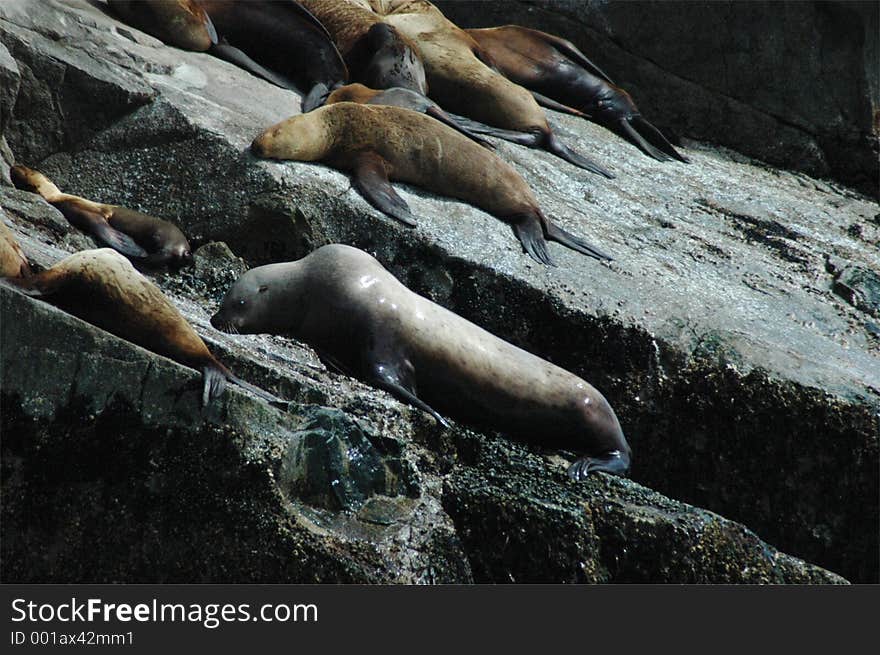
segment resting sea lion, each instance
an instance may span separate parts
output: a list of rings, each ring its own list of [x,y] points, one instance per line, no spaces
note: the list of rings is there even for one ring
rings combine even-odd
[[[252,144],[252,152],[261,157],[302,161],[322,161],[334,167],[353,172],[353,183],[369,202],[382,211],[410,226],[416,224],[407,204],[396,194],[388,180],[392,179],[415,184],[437,193],[465,200],[510,224],[527,253],[538,262],[553,265],[547,249],[546,238],[598,259],[611,259],[606,254],[549,221],[542,213],[530,188],[513,168],[488,149],[480,147],[451,128],[422,114],[396,107],[343,102],[322,107],[310,113],[294,116],[264,131]]]
[[[326,88],[348,80],[347,70],[329,35],[319,21],[295,0],[110,0],[110,5],[125,22],[146,31],[167,42],[185,49],[210,53],[233,63],[279,86],[308,95],[317,85]]]
[[[441,109],[438,105],[422,94],[418,92],[403,88],[393,88],[382,90],[372,89],[358,83],[354,83],[335,89],[325,100],[324,104],[328,105],[340,102],[354,102],[363,104],[395,106],[426,114],[458,131],[468,138],[485,147],[494,149],[493,145],[457,122],[454,118]]]
[[[11,179],[17,188],[39,194],[62,213],[73,226],[90,234],[103,243],[147,266],[168,266],[174,268],[191,265],[193,261],[189,243],[178,227],[168,221],[119,206],[98,203],[73,195],[62,193],[55,184],[39,172],[22,165],[14,165],[10,171]]]
[[[204,381],[202,400],[204,406],[223,393],[227,379],[266,400],[277,402],[277,398],[235,376],[211,354],[202,340],[178,311],[155,285],[135,269],[127,259],[110,248],[78,252],[65,258],[50,268],[25,280],[5,279],[5,283],[30,296],[48,299],[62,309],[119,337],[192,368],[203,371]]]
[[[423,0],[302,0],[303,4],[325,25],[344,57],[371,26],[380,21],[392,26],[415,46],[425,68],[430,97],[446,110],[463,115],[497,129],[487,128],[484,133],[530,147],[546,150],[577,166],[609,178],[615,176],[591,160],[573,151],[556,137],[548,124],[544,113],[529,91],[512,82],[493,69],[491,59],[469,35],[449,21],[430,3]]]
[[[625,475],[632,455],[615,413],[601,393],[584,380],[501,339],[406,288],[366,252],[343,245],[326,245],[299,261],[262,266],[246,272],[231,287],[210,323],[219,329],[239,333],[269,333],[290,336],[307,343],[345,371],[429,413],[445,425],[441,412],[470,424],[503,431],[521,439],[576,449],[586,454],[568,469],[577,480],[596,470]]]
[[[533,91],[539,104],[547,104],[547,96],[563,104],[562,110],[581,115],[611,130],[637,147],[646,154],[660,161],[676,160],[688,162],[657,129],[644,118],[627,92],[613,84],[610,78],[569,41],[544,32],[512,25],[493,28],[466,30],[489,55],[499,71],[513,81]]]
[[[0,209],[0,277],[29,277],[32,273],[27,259],[12,231],[8,227],[3,220],[4,212]]]

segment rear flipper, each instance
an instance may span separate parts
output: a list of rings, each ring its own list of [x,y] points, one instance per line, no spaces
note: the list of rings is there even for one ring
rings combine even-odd
[[[270,70],[257,63],[241,50],[225,42],[212,45],[208,52],[219,58],[227,61],[275,85],[298,93],[302,93],[298,87],[293,82],[283,75]]]
[[[556,111],[584,118],[590,118],[590,116],[581,111],[558,102],[552,99],[534,91],[530,91],[537,103],[542,106]]]
[[[428,107],[425,111],[425,114],[455,129],[480,145],[491,150],[495,149],[494,145],[490,142],[482,138],[475,133],[460,125],[449,115],[437,106],[433,105]]]
[[[128,235],[112,227],[102,214],[89,208],[81,199],[76,199],[50,203],[62,212],[69,222],[79,229],[92,235],[101,242],[128,257],[137,258],[144,258],[149,254]]]
[[[626,476],[630,467],[630,457],[619,451],[613,451],[602,457],[584,457],[574,462],[568,469],[567,473],[573,480],[580,481],[586,479],[589,474],[596,471],[600,471],[619,476]]]
[[[584,169],[603,176],[609,179],[614,179],[615,176],[610,172],[596,163],[572,150],[555,136],[551,131],[544,135],[543,144],[544,149],[556,155],[574,165]]]
[[[555,262],[550,257],[540,220],[534,213],[525,213],[517,216],[510,220],[515,233],[527,254],[539,263],[551,266],[556,266]]]
[[[659,130],[638,114],[628,119],[622,119],[621,125],[625,133],[633,138],[628,139],[648,154],[663,161],[671,158],[684,163],[690,163],[687,157],[681,155]],[[662,159],[658,158],[655,152],[659,152],[665,157]]]
[[[385,364],[372,366],[373,374],[367,382],[390,393],[402,401],[429,413],[439,423],[444,427],[450,427],[448,422],[437,412],[422,400],[418,398],[411,382],[403,380],[396,367]]]
[[[415,220],[407,204],[394,190],[387,176],[387,163],[382,157],[374,152],[364,152],[357,156],[354,169],[353,184],[369,203],[384,213],[411,227],[417,226]]]
[[[613,258],[587,242],[549,221],[546,221],[546,237],[551,240],[555,241],[581,253],[600,260],[613,260]]]

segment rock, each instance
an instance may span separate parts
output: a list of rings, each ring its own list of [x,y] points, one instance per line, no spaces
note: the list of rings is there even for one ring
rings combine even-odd
[[[7,136],[15,156],[25,153],[64,190],[178,221],[194,246],[221,240],[250,265],[297,257],[329,241],[367,249],[405,283],[479,325],[590,380],[611,400],[634,449],[633,483],[739,522],[775,547],[860,582],[878,582],[878,428],[880,355],[864,313],[834,293],[823,263],[829,254],[869,270],[879,270],[877,202],[831,183],[820,192],[810,176],[781,171],[709,144],[688,143],[689,166],[656,163],[606,131],[577,118],[549,113],[560,137],[616,172],[616,180],[602,180],[543,153],[500,142],[497,151],[527,179],[548,216],[616,256],[605,265],[551,244],[559,268],[538,267],[522,253],[508,226],[470,206],[397,184],[420,223],[412,231],[378,214],[352,189],[346,175],[319,165],[258,161],[246,149],[257,132],[299,110],[298,97],[207,55],[168,48],[119,24],[85,0],[31,4],[25,13],[0,4],[0,40],[13,55],[23,79]],[[700,525],[718,525],[701,513],[683,533],[657,526],[657,533],[678,535],[666,554],[639,567],[631,560],[618,573],[605,553],[578,569],[618,520],[630,537],[660,549],[663,537],[645,538],[642,522],[592,507],[588,519],[569,511],[597,488],[610,503],[630,504],[628,486],[569,487],[561,516],[551,512],[558,486],[527,488],[521,467],[526,463],[563,486],[564,462],[506,441],[503,458],[467,471],[470,456],[489,436],[440,429],[423,413],[324,367],[309,348],[279,337],[220,334],[207,323],[225,284],[212,265],[156,279],[219,357],[240,375],[295,403],[331,407],[403,445],[402,453],[381,453],[391,473],[406,460],[418,473],[418,493],[386,490],[385,482],[358,483],[335,509],[322,485],[301,487],[315,505],[278,486],[281,458],[299,425],[283,424],[287,440],[269,443],[242,418],[241,447],[276,476],[249,495],[237,476],[250,480],[233,449],[218,460],[217,472],[193,474],[203,428],[191,423],[181,451],[168,436],[155,460],[173,484],[192,493],[188,475],[201,485],[196,504],[163,496],[174,510],[141,509],[154,542],[140,555],[130,553],[136,528],[119,536],[114,548],[71,567],[71,579],[156,581],[156,570],[176,580],[242,580],[254,542],[292,523],[312,535],[262,549],[270,560],[252,580],[464,581],[502,576],[506,562],[481,553],[468,533],[503,500],[509,522],[526,518],[535,531],[518,538],[520,558],[543,547],[561,554],[545,570],[555,580],[648,579],[658,582],[734,577],[729,552],[741,552],[758,579],[802,580],[811,576],[759,567],[753,537],[724,528],[726,544],[677,568],[651,565],[691,548]],[[64,522],[94,495],[117,498],[127,507],[145,507],[141,487],[87,485],[88,494],[78,495],[58,472],[20,444],[4,454],[4,465],[26,459],[34,506],[9,508],[20,537],[3,555],[18,562],[13,579],[53,579],[49,567],[89,555],[84,547],[50,552],[29,535],[28,517],[45,516],[40,540],[62,545],[66,534],[103,540],[91,526],[97,515],[76,514],[86,528]],[[150,443],[154,432],[138,428],[96,433],[87,415],[71,409],[62,419],[28,418],[31,406],[50,403],[36,373],[23,378],[20,416],[3,412],[3,430],[31,425],[34,443],[50,444],[53,431],[83,439]],[[82,246],[33,218],[47,209],[41,200],[5,190],[0,196],[27,254],[43,266]],[[106,373],[122,366],[113,359],[77,370],[66,354],[62,398],[75,386],[96,408],[122,382]],[[184,532],[198,550],[204,571],[158,551],[158,535]],[[463,481],[488,479],[493,467],[514,486],[496,483],[469,505]],[[118,409],[114,426],[146,423],[138,391],[133,411]],[[589,531],[565,543],[544,529],[559,524],[569,538],[583,526]],[[240,519],[246,505],[280,519]],[[33,351],[49,349],[41,329],[32,328]],[[212,530],[231,534],[214,553]],[[229,496],[229,513],[207,507]],[[339,542],[345,544],[336,569],[331,561]],[[91,352],[90,340],[73,352]],[[242,536],[238,522],[257,536]],[[218,523],[207,527],[199,511]]]
[[[801,2],[782,5],[774,2],[605,2],[601,0],[559,0],[480,2],[441,0],[435,4],[461,27],[485,27],[512,23],[548,31],[569,39],[621,86],[627,89],[647,118],[672,135],[713,142],[776,165],[803,171],[815,176],[828,176],[873,195],[878,195],[878,113],[880,109],[880,57],[877,3],[861,2]]]

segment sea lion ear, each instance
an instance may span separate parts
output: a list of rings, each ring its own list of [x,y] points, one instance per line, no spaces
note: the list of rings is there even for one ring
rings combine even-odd
[[[268,290],[268,286],[267,285],[263,285],[259,287],[258,292],[261,293],[262,293]]]

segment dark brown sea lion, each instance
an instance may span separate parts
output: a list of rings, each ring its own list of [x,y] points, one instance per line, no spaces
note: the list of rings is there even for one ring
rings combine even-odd
[[[205,51],[227,60],[279,86],[307,95],[318,85],[323,89],[348,80],[347,70],[328,33],[314,16],[294,0],[110,0],[110,5],[125,22],[146,31],[167,42],[188,50]]]
[[[406,88],[393,88],[382,90],[372,89],[358,83],[354,83],[339,88],[331,92],[323,104],[329,105],[341,102],[354,102],[362,104],[384,105],[400,107],[428,115],[460,132],[468,138],[485,147],[494,149],[493,145],[465,127],[461,126],[457,120],[445,112],[435,103],[421,93]]]
[[[533,91],[539,103],[547,105],[547,96],[565,106],[561,109],[582,115],[614,132],[634,145],[648,155],[660,161],[675,160],[688,162],[660,132],[644,118],[627,92],[612,83],[610,78],[569,41],[544,32],[508,24],[502,27],[466,30],[490,56],[497,69],[509,79]]]
[[[11,179],[17,188],[39,194],[48,202],[61,211],[71,224],[81,230],[90,234],[103,243],[134,259],[140,265],[177,268],[193,264],[190,244],[178,227],[168,221],[119,206],[98,203],[73,195],[63,193],[44,175],[23,165],[14,165],[10,171]]]
[[[440,194],[462,199],[511,224],[526,252],[538,262],[553,265],[545,239],[553,240],[584,254],[600,259],[611,259],[591,245],[554,224],[543,215],[529,186],[513,168],[489,150],[479,146],[448,126],[417,112],[397,107],[344,102],[322,107],[310,113],[294,116],[264,131],[252,144],[252,151],[259,157],[324,162],[336,168],[353,172],[353,184],[375,207],[410,226],[416,224],[407,204],[396,194],[389,181],[393,179],[418,185]]]
[[[3,220],[4,212],[0,209],[0,277],[30,277],[32,273],[27,259],[23,251],[13,233]]]
[[[429,413],[445,425],[442,413],[475,426],[504,431],[512,436],[545,445],[572,448],[587,455],[570,466],[569,474],[577,480],[596,470],[625,475],[632,455],[615,413],[601,393],[584,380],[497,337],[408,289],[364,251],[342,245],[326,245],[298,261],[262,266],[248,271],[233,284],[211,322],[216,328],[237,333],[269,333],[289,336],[308,343],[342,370]]]
[[[614,177],[611,173],[591,160],[575,152],[556,137],[546,120],[546,116],[529,91],[510,81],[491,67],[491,59],[469,35],[449,21],[430,3],[423,0],[302,0],[303,4],[325,25],[344,57],[373,24],[380,21],[392,26],[415,46],[425,68],[430,97],[447,111],[454,112],[491,126],[485,133],[526,146],[546,150],[577,166],[609,178]]]
[[[187,366],[203,372],[204,380],[202,398],[203,406],[221,395],[228,380],[271,402],[279,402],[274,396],[236,377],[210,353],[203,341],[160,290],[149,280],[135,269],[127,259],[110,248],[78,252],[60,261],[50,268],[25,280],[5,279],[5,283],[28,295],[45,299],[64,310],[119,337]]]
[[[377,89],[404,88],[426,95],[428,91],[424,66],[413,43],[402,35],[392,26],[382,23],[375,23],[366,34],[366,42],[370,52],[370,56],[362,72],[355,74],[354,78],[369,87]]]

